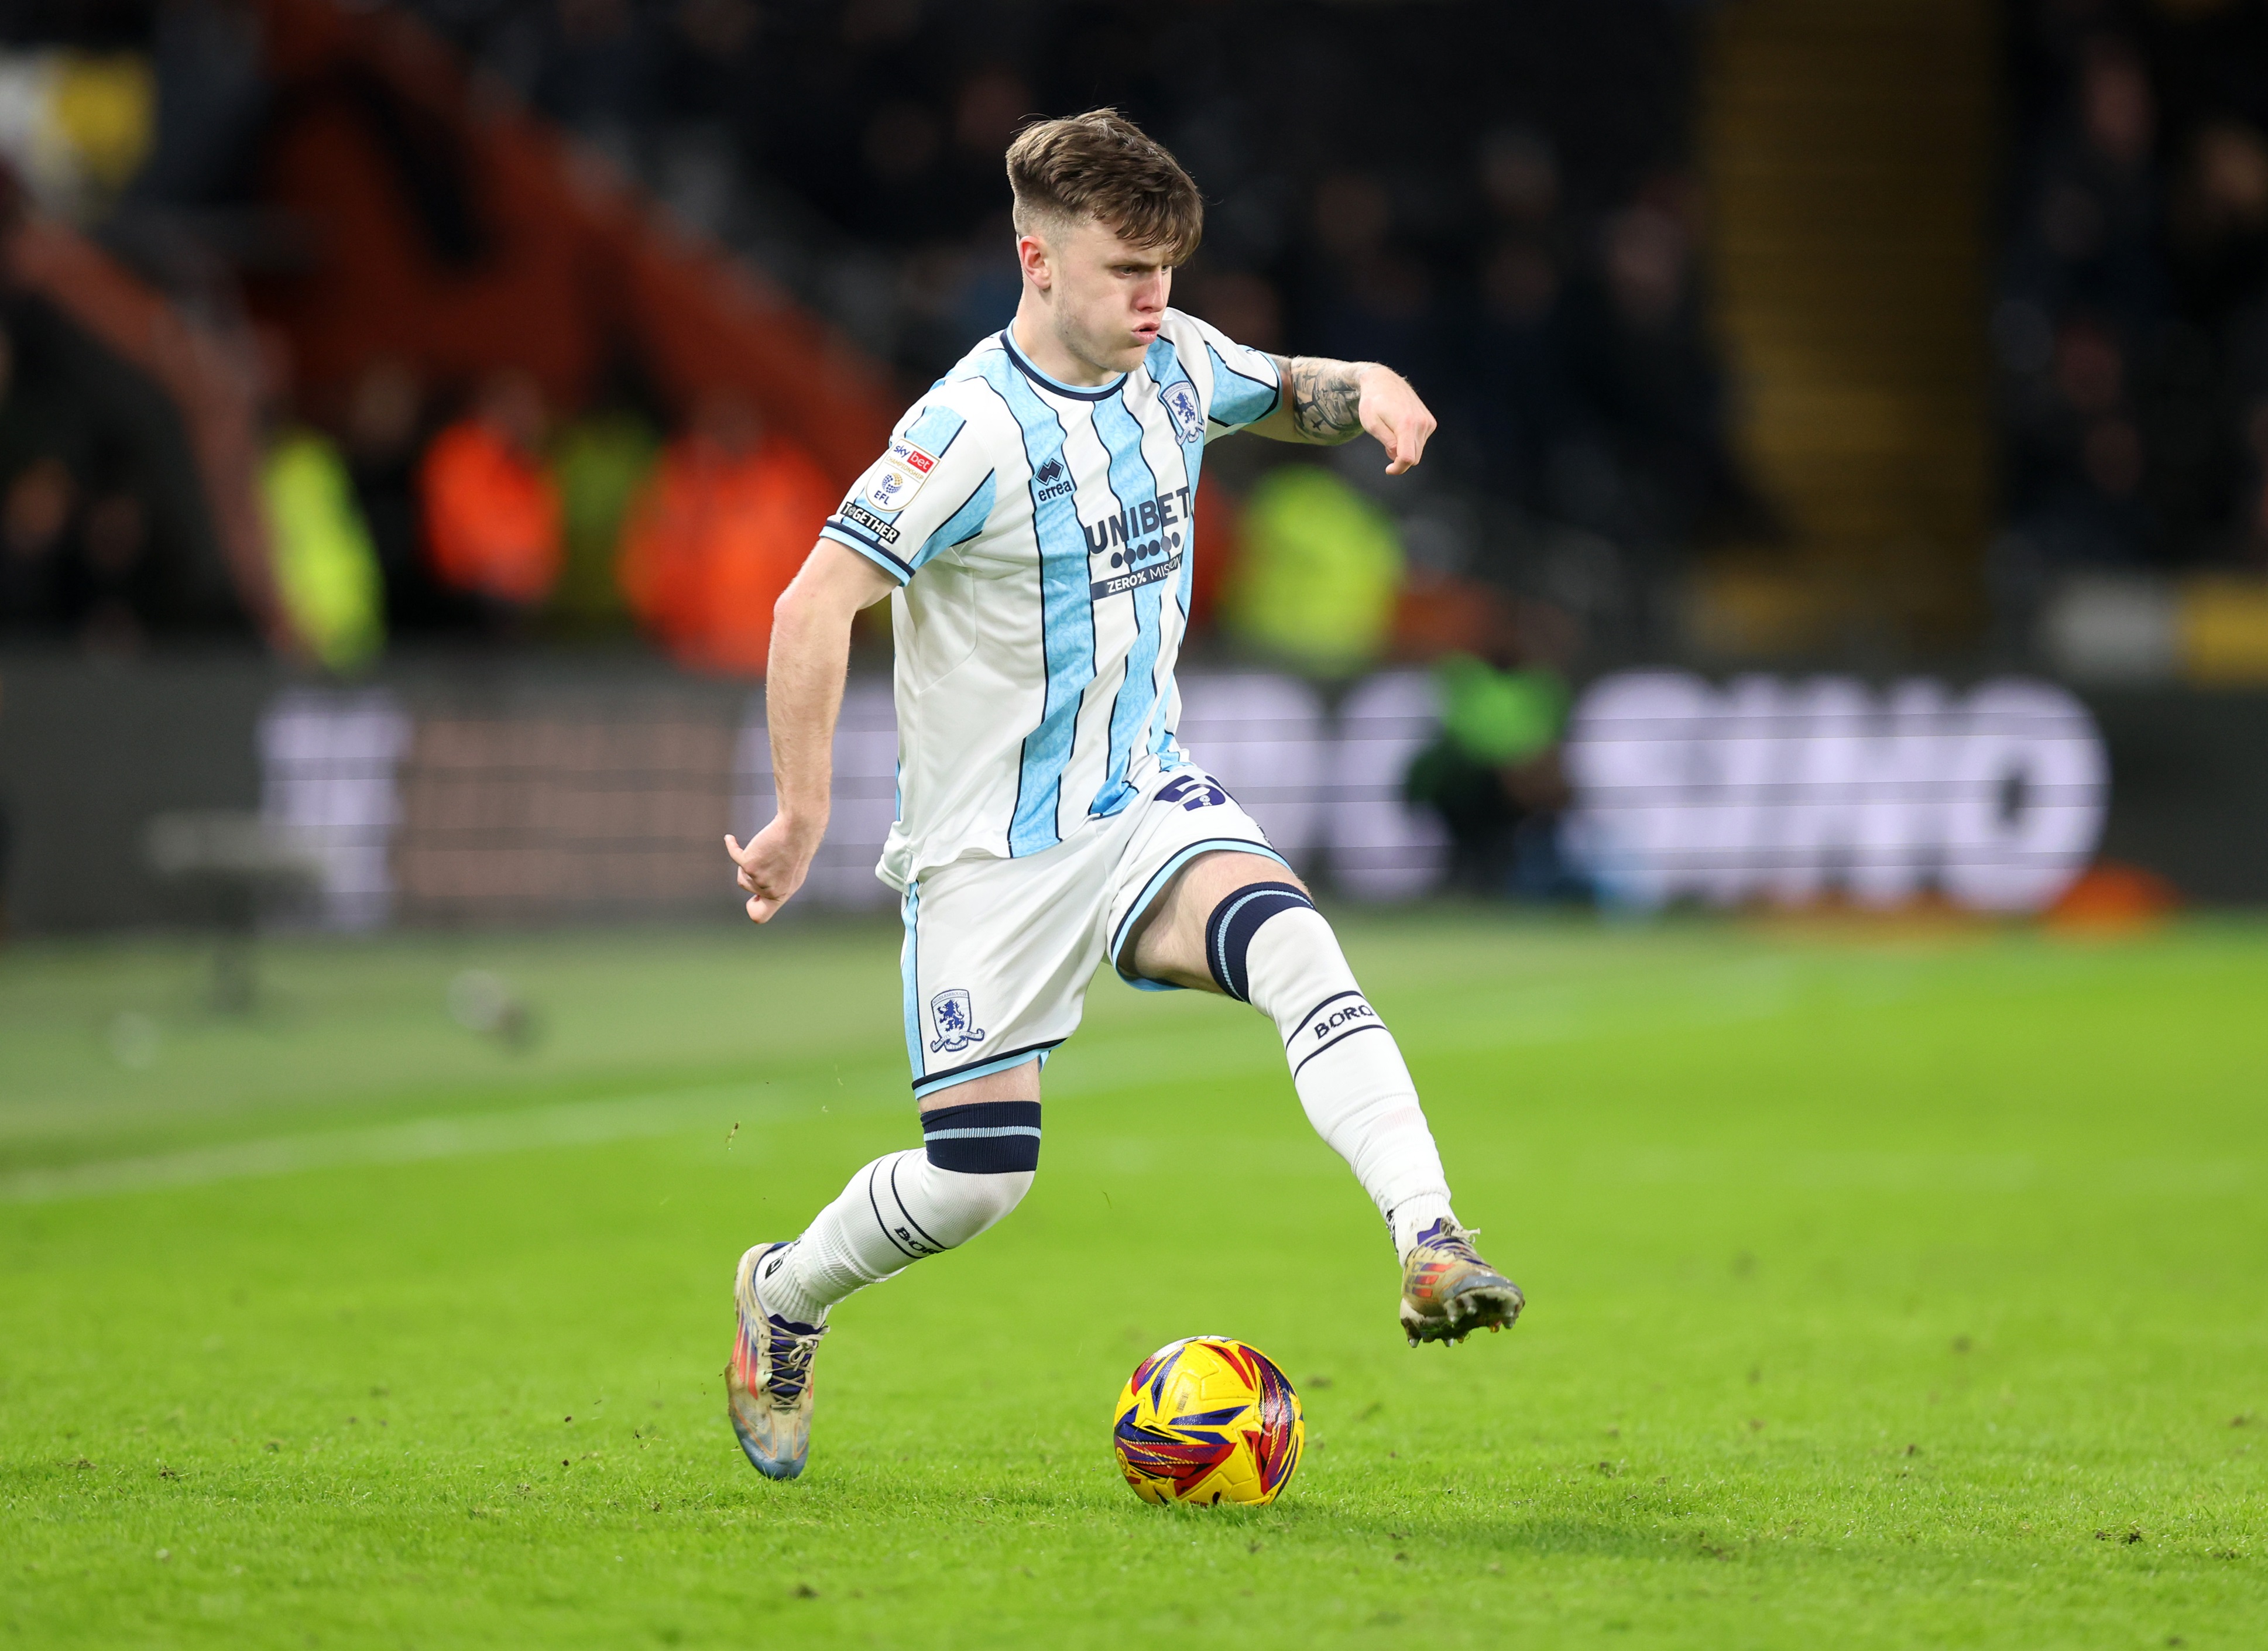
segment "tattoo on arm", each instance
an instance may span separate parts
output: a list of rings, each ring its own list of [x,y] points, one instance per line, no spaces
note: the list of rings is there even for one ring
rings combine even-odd
[[[1294,428],[1301,440],[1323,445],[1341,444],[1361,433],[1359,377],[1363,365],[1313,357],[1278,357],[1278,364]]]

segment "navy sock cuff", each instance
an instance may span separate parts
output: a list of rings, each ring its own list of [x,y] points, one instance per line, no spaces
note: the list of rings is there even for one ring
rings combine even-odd
[[[1000,1174],[1034,1171],[1037,1168],[1041,1136],[1041,1103],[1018,1101],[967,1103],[932,1109],[921,1116],[929,1161],[939,1168],[968,1174]]]
[[[1312,901],[1297,886],[1284,882],[1247,884],[1222,901],[1209,917],[1206,931],[1206,949],[1209,969],[1224,993],[1239,1000],[1249,1002],[1247,955],[1253,937],[1263,922],[1285,910],[1298,908],[1314,909]]]

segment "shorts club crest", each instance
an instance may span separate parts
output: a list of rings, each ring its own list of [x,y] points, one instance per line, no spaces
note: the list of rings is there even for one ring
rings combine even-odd
[[[955,1053],[983,1040],[986,1032],[974,1025],[969,993],[964,990],[954,989],[938,993],[930,1002],[931,1015],[937,1035],[929,1046],[931,1054]]]

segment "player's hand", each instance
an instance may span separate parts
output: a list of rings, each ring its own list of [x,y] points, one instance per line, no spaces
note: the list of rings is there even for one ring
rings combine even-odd
[[[1388,461],[1386,472],[1389,475],[1403,474],[1419,463],[1427,440],[1437,426],[1437,421],[1406,380],[1388,368],[1374,364],[1366,366],[1359,380],[1359,416],[1363,428],[1382,444]]]
[[[823,832],[797,828],[784,815],[776,817],[742,846],[730,833],[724,839],[728,853],[737,866],[737,883],[750,895],[745,907],[752,922],[767,922],[802,885]]]

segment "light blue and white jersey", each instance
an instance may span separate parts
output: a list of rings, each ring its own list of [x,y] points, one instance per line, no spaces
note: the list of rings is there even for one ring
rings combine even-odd
[[[928,870],[961,859],[1043,853],[1094,819],[1123,811],[1149,774],[1186,762],[1174,737],[1180,706],[1173,673],[1190,603],[1194,502],[1205,443],[1265,417],[1280,398],[1274,360],[1170,308],[1143,365],[1110,384],[1085,388],[1059,384],[1032,365],[1005,331],[976,347],[903,416],[888,447],[821,530],[892,575],[900,806],[878,873],[900,890]]]

